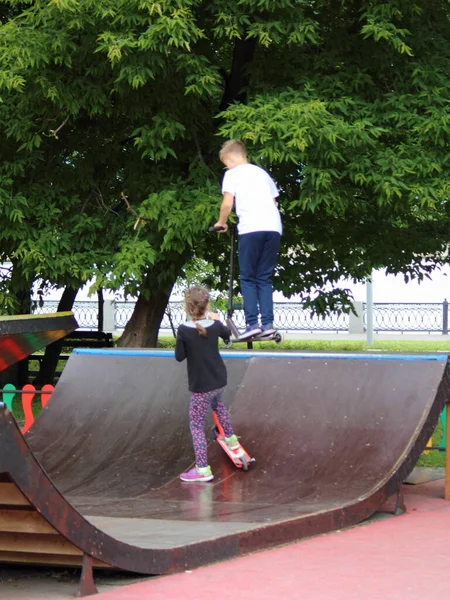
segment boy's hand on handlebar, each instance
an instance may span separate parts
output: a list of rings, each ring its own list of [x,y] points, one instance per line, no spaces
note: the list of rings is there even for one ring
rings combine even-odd
[[[215,227],[219,227],[223,228],[217,233],[223,233],[227,232],[228,228],[228,225],[220,222],[220,221],[213,226]]]

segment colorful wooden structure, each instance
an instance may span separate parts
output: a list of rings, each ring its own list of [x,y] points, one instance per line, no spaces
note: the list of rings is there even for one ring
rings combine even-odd
[[[48,402],[54,390],[54,386],[49,384],[44,385],[41,390],[38,391],[33,385],[29,384],[25,385],[21,390],[17,390],[13,384],[6,384],[0,392],[2,393],[2,397],[0,399],[11,412],[13,412],[13,402],[16,394],[19,394],[21,398],[21,403],[25,419],[24,424],[21,430],[23,434],[27,432],[34,422],[35,418],[33,411],[32,404],[36,396],[40,396],[40,402],[41,408],[44,408]]]
[[[30,315],[0,316],[0,371],[4,370],[15,363],[26,358],[36,351],[65,336],[76,329],[78,325],[76,320],[71,312],[62,312],[42,315]]]

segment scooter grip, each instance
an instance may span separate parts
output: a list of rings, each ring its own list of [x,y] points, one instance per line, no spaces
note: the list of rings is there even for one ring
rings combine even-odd
[[[213,233],[214,233],[226,230],[225,229],[225,227],[221,226],[212,226],[208,228],[208,232]]]

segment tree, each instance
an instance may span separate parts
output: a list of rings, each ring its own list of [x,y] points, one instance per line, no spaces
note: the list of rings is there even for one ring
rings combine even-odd
[[[100,287],[124,288],[139,299],[120,343],[152,347],[173,285],[194,256],[205,257],[216,266],[218,281],[226,288],[227,240],[206,235],[206,227],[216,219],[220,197],[218,184],[222,171],[216,155],[222,138],[233,136],[246,140],[253,160],[270,169],[281,188],[285,236],[275,283],[287,294],[300,293],[320,311],[338,307],[349,310],[351,299],[346,290],[323,291],[324,282],[336,282],[343,276],[364,279],[374,267],[385,266],[391,272],[404,272],[407,277],[421,277],[442,262],[448,238],[448,169],[450,34],[448,1],[442,0],[352,0],[205,1],[195,0],[64,0],[25,2],[11,0],[0,4],[5,9],[0,40],[0,129],[0,198],[4,227],[0,233],[0,256],[14,259],[27,286],[37,275],[50,284],[76,287],[94,275]]]
[[[191,55],[187,46],[198,41],[202,34],[190,15],[189,4],[171,19],[176,3],[166,3],[165,12],[157,5],[135,2],[37,2],[3,25],[3,87],[2,128],[5,138],[2,153],[2,208],[8,223],[1,235],[3,257],[17,257],[22,271],[32,280],[36,274],[52,284],[78,286],[94,274],[100,283],[115,289],[123,285],[127,293],[139,294],[137,307],[124,337],[125,343],[154,345],[159,324],[173,284],[194,247],[196,231],[203,232],[215,212],[216,174],[211,174],[200,153],[199,138],[209,126],[208,101],[219,75],[200,56]],[[199,92],[193,90],[182,107],[177,100],[186,93],[196,73],[205,79]],[[158,77],[158,88],[150,83]],[[135,52],[127,51],[135,44]]]
[[[361,280],[375,267],[386,267],[388,272],[421,278],[446,259],[449,227],[448,216],[450,191],[448,143],[450,129],[449,110],[449,8],[446,2],[398,2],[332,2],[326,11],[316,12],[316,38],[301,50],[294,46],[284,54],[286,69],[269,74],[271,45],[259,57],[254,69],[262,69],[273,82],[272,89],[260,89],[247,105],[235,104],[226,111],[222,131],[226,136],[241,137],[257,150],[262,160],[270,163],[289,200],[285,222],[289,250],[281,264],[281,270],[297,271],[301,281],[280,278],[280,285],[286,293],[302,290],[322,289],[327,282],[337,282],[343,274]],[[328,294],[320,294],[315,302],[319,310],[345,302],[345,295],[339,288]]]

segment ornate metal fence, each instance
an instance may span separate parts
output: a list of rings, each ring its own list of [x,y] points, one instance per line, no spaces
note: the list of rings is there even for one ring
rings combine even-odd
[[[130,302],[116,302],[115,307],[116,307],[115,314],[115,323],[117,329],[123,329],[131,316],[135,304]],[[162,326],[163,328],[167,328],[164,323]],[[167,318],[165,314],[164,322]]]
[[[81,329],[94,330],[98,329],[98,303],[93,301],[78,301],[80,302],[75,302],[72,311]],[[56,312],[58,305],[58,301],[47,301],[46,299],[41,307],[36,300],[36,302],[34,302],[33,309],[34,314],[40,314]]]
[[[401,332],[448,333],[448,301],[441,303],[374,303],[374,329],[378,332]],[[309,310],[305,310],[300,303],[287,302],[281,303],[277,302],[274,307],[275,319],[275,325],[278,329],[288,331],[316,331],[343,332],[349,329],[349,315],[330,314],[324,318],[313,314]],[[98,323],[98,302],[90,301],[75,302],[73,311],[81,329],[97,329]],[[134,302],[118,302],[108,304],[114,312],[111,318],[116,330],[122,330],[131,316],[134,306]],[[184,306],[182,302],[170,302],[169,306],[172,320],[176,328],[185,320]],[[36,301],[34,312],[39,313],[55,312],[57,308],[57,301],[45,301],[42,307]],[[234,315],[234,319],[238,327],[244,327],[244,315],[242,310],[237,310]],[[366,325],[366,306],[362,304],[362,313],[359,317],[361,325],[361,333]],[[162,329],[171,330],[169,318],[166,313],[161,325]],[[107,306],[105,303],[105,316]]]
[[[348,328],[348,323],[349,319],[348,315],[332,315],[322,318],[311,313],[311,311],[303,309],[301,304],[297,303],[275,303],[274,308],[275,321],[274,325],[279,329],[284,330],[303,330],[346,331]],[[116,315],[115,320],[117,329],[120,329],[124,327],[129,319],[134,307],[134,303],[117,302],[116,305]],[[169,307],[174,326],[177,327],[186,320],[183,302],[170,302]],[[245,323],[243,310],[236,310],[233,319],[238,327],[244,327]],[[163,318],[161,329],[171,329],[168,313]],[[221,315],[225,320],[225,314]]]
[[[395,331],[402,332],[431,332],[448,333],[448,304],[446,300],[444,303],[378,303],[374,304],[374,330],[380,332],[384,331],[389,332]],[[364,324],[366,327],[366,309],[364,305]]]

